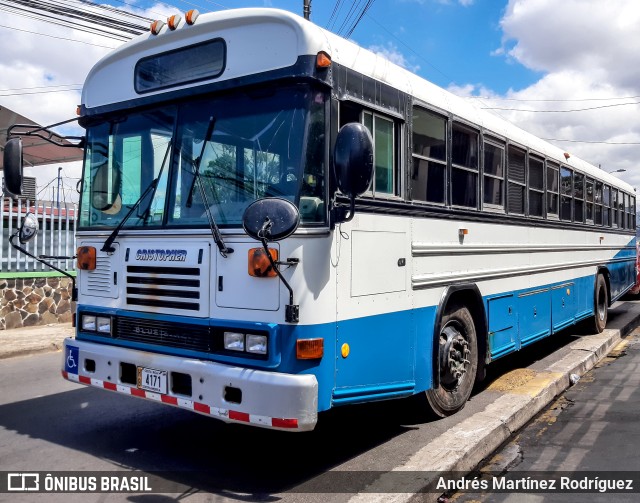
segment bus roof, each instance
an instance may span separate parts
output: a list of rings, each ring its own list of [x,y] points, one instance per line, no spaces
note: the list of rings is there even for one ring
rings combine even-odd
[[[200,15],[193,25],[183,24],[173,31],[165,26],[158,35],[144,34],[124,44],[98,62],[92,69],[86,79],[82,95],[82,105],[88,109],[116,103],[126,104],[140,97],[134,87],[134,70],[140,59],[217,38],[223,39],[226,44],[226,65],[223,74],[208,80],[172,87],[172,90],[232,79],[242,76],[292,66],[300,56],[314,56],[321,51],[327,52],[335,62],[411,95],[426,106],[450,113],[454,116],[538,153],[563,165],[571,167],[619,188],[633,192],[633,187],[616,177],[572,155],[567,159],[563,150],[445,90],[374,53],[336,35],[288,11],[264,8],[224,10]],[[162,94],[166,90],[158,89],[145,95]]]

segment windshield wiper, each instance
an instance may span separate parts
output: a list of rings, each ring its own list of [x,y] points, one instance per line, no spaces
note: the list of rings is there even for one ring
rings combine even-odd
[[[159,181],[160,177],[159,176],[152,181],[138,199],[111,234],[107,239],[101,249],[102,252],[110,253],[115,252],[115,248],[112,245],[118,234],[134,211],[135,211],[142,201],[150,191],[156,187]]]
[[[103,252],[111,253],[115,252],[115,248],[112,246],[115,239],[130,217],[149,193],[153,193],[152,197],[149,200],[148,206],[143,213],[143,219],[146,224],[157,186],[162,175],[168,156],[172,142],[170,141],[167,146],[161,167],[157,177],[150,182],[150,183],[107,239],[100,250]]]
[[[200,153],[193,164],[194,166],[194,177],[190,189],[186,203],[186,207],[191,207],[193,200],[193,193],[196,183],[198,184],[210,227],[211,232],[214,240],[222,257],[226,258],[228,254],[233,253],[233,249],[226,246],[213,216],[201,177],[200,172],[200,168],[206,147],[207,143],[211,140],[213,133],[216,121],[215,117],[210,117],[209,123]]]

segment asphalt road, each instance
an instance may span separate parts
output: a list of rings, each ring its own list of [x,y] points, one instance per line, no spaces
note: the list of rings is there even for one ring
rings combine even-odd
[[[0,501],[150,501],[268,501],[323,503],[350,501],[352,489],[365,487],[371,474],[389,471],[405,462],[422,447],[491,404],[499,394],[489,389],[476,393],[460,413],[444,420],[436,420],[429,415],[423,397],[339,408],[322,415],[315,431],[301,435],[227,424],[186,411],[68,382],[60,377],[60,352],[12,358],[0,361],[0,471],[159,471],[168,482],[179,484],[181,493],[168,495],[82,494],[0,495]],[[503,359],[490,369],[487,384],[511,369],[532,366],[562,353],[566,345],[578,339],[567,331],[532,347],[520,355]]]

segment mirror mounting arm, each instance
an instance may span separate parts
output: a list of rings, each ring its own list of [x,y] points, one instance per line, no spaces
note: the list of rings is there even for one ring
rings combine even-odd
[[[292,288],[283,276],[278,266],[282,262],[276,262],[269,251],[267,240],[262,237],[261,242],[271,266],[289,292],[289,305],[285,305],[285,321],[291,323],[295,323],[299,322],[299,305],[295,305],[294,302],[293,290]],[[285,265],[297,265],[298,262],[292,261],[289,259]]]
[[[348,222],[352,220],[355,215],[355,197],[350,198],[349,207],[340,203],[335,205],[333,211],[333,222],[338,224]]]
[[[243,216],[243,228],[248,235],[262,244],[271,267],[289,292],[289,304],[285,306],[285,321],[289,323],[299,323],[299,305],[294,304],[293,290],[280,271],[279,265],[293,266],[299,264],[299,258],[288,258],[285,263],[277,262],[272,256],[268,247],[268,241],[277,241],[287,238],[296,231],[300,221],[300,215],[297,207],[290,200],[279,198],[265,198],[254,201],[246,209]]]
[[[10,236],[9,241],[12,246],[19,251],[32,258],[42,263],[52,269],[62,274],[70,279],[72,283],[72,288],[71,301],[77,301],[77,297],[78,293],[76,285],[75,277],[69,273],[55,266],[49,262],[38,256],[33,255],[25,249],[14,242],[14,238],[19,234],[17,232]]]
[[[31,124],[14,124],[7,129],[7,138],[18,137],[34,136],[60,147],[67,147],[84,148],[85,136],[62,136],[55,133],[49,129],[78,120],[78,117],[46,126],[42,126]],[[57,138],[64,140],[74,140],[78,143],[65,143]]]

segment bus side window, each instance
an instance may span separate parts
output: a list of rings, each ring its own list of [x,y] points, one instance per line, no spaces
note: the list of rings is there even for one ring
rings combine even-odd
[[[430,112],[422,108],[413,107],[412,158],[413,163],[410,181],[411,196],[412,200],[441,204],[445,204],[446,163],[447,158],[446,137],[446,131],[447,119]]]
[[[546,179],[547,201],[547,217],[558,218],[559,185],[559,166],[547,161],[546,168]]]
[[[561,183],[561,193],[560,216],[561,220],[570,221],[572,220],[572,206],[573,180],[572,176],[573,174],[571,170],[563,166],[560,171]]]
[[[595,198],[594,196],[595,203],[594,224],[597,226],[603,226],[603,183],[599,181],[595,181]]]
[[[526,166],[526,152],[522,149],[509,145],[507,154],[508,160],[508,164],[507,177],[508,181],[507,186],[507,209],[510,214],[515,214],[524,215],[525,211]]]
[[[382,115],[366,110],[362,107],[350,102],[341,102],[339,122],[340,127],[352,122],[359,122],[366,126],[371,134],[373,140],[374,154],[374,164],[375,170],[371,188],[372,194],[393,195],[399,195],[397,161],[397,149],[396,132],[398,128],[393,120]]]
[[[574,175],[574,222],[584,223],[585,212],[584,211],[584,201],[585,197],[584,186],[584,180],[585,178],[583,174],[576,172]]]
[[[604,185],[603,192],[603,225],[610,228],[612,224],[611,219],[611,208],[610,210],[611,202],[611,189],[608,185]]]
[[[478,204],[478,133],[470,129],[454,123],[452,133],[452,163],[451,182],[452,186],[451,201],[451,205],[473,208],[477,208]]]
[[[529,207],[529,215],[537,217],[544,217],[544,160],[531,156],[529,160],[529,197],[528,201]]]
[[[396,179],[395,128],[393,120],[368,111],[363,111],[363,123],[369,130],[373,138],[374,154],[374,176],[372,189],[374,194],[397,195]]]
[[[504,189],[505,167],[505,147],[496,143],[490,142],[485,139],[484,143],[483,186],[483,208],[492,208],[504,210]]]

